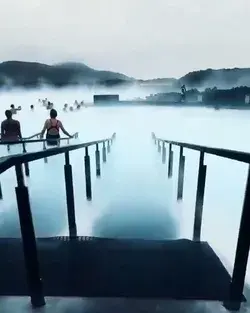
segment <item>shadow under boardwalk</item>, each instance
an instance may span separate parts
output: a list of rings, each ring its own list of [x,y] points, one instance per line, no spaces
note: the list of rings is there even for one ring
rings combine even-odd
[[[44,282],[44,292],[45,296],[80,297],[123,297],[189,299],[206,300],[226,300],[228,296],[228,289],[230,281],[230,277],[223,265],[207,242],[195,242],[185,239],[166,241],[155,241],[123,239],[110,239],[91,237],[80,237],[70,241],[69,237],[54,237],[43,239],[37,239],[42,277]],[[0,239],[0,273],[1,277],[0,296],[29,295],[26,279],[22,249],[22,243],[20,239]]]

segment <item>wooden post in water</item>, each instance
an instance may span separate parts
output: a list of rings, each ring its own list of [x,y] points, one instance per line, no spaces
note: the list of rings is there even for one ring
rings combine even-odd
[[[106,163],[107,159],[106,158],[106,149],[105,142],[103,142],[102,154],[103,158],[103,162]]]
[[[180,147],[179,165],[178,178],[178,183],[177,196],[177,200],[181,200],[183,198],[183,194],[184,176],[185,160],[185,156],[183,156],[183,147]]]
[[[165,164],[166,162],[166,149],[165,142],[163,142],[162,145],[162,163]]]
[[[169,147],[169,151],[168,166],[168,178],[171,178],[173,173],[173,156],[172,145],[170,142]]]
[[[45,305],[45,300],[43,294],[43,287],[42,280],[40,274],[38,255],[35,234],[30,205],[28,189],[24,183],[24,178],[21,164],[15,165],[17,181],[16,194],[20,225],[24,257],[25,264],[27,275],[29,290],[30,292],[31,302],[34,307],[40,307]]]
[[[101,172],[100,157],[100,153],[98,144],[96,144],[95,158],[96,162],[96,176],[99,177],[101,176]]]
[[[86,190],[86,194],[87,200],[91,200],[92,198],[91,180],[91,175],[90,158],[88,152],[88,147],[86,147],[85,150],[85,155],[84,159],[85,165],[85,174]]]
[[[229,291],[229,301],[225,301],[224,304],[227,310],[234,311],[238,311],[240,309],[245,281],[245,277],[247,268],[249,252],[250,244],[250,232],[249,234],[250,226],[250,167],[249,165],[245,194],[242,212],[239,230],[235,258],[233,272],[230,286]]]
[[[107,151],[109,154],[111,150],[110,145],[110,140],[108,140],[107,143]]]
[[[74,195],[73,182],[72,167],[69,160],[69,152],[65,152],[65,163],[64,167],[65,181],[66,192],[67,210],[68,219],[69,233],[70,238],[73,238],[77,236],[77,230],[75,216],[75,210]]]
[[[194,224],[193,235],[193,240],[198,241],[200,241],[201,233],[201,229],[202,219],[203,209],[204,197],[205,187],[206,173],[207,167],[204,163],[204,152],[200,151],[199,168],[198,176],[197,191],[196,195],[195,214]]]

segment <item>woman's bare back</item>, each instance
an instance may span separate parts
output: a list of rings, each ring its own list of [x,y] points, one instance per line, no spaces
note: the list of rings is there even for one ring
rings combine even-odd
[[[55,135],[59,134],[60,129],[62,125],[60,121],[56,119],[50,118],[52,119],[47,119],[46,122],[46,129],[48,134]]]

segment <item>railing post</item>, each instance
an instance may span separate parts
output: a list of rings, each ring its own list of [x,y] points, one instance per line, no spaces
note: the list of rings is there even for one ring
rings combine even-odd
[[[249,253],[250,243],[250,235],[249,231],[250,227],[250,167],[249,165],[245,194],[242,212],[239,230],[235,258],[233,272],[229,290],[229,300],[224,302],[224,306],[229,310],[233,310],[237,311],[240,310],[244,285]]]
[[[204,163],[204,152],[200,151],[199,168],[198,176],[197,191],[196,195],[195,214],[194,223],[193,236],[193,240],[198,241],[200,241],[201,233],[202,216],[203,212],[204,195],[205,191],[205,187],[206,173],[207,167]]]
[[[0,183],[0,200],[2,200],[3,199],[3,195],[2,191],[1,182]]]
[[[65,163],[64,167],[65,181],[66,192],[67,210],[68,217],[69,233],[70,238],[75,237],[77,236],[77,232],[75,216],[75,211],[74,194],[73,183],[72,166],[70,165],[69,158],[69,153],[68,150],[65,154]]]
[[[30,175],[29,164],[27,162],[25,163],[24,164],[25,174],[28,178]]]
[[[161,151],[161,147],[160,140],[158,140],[158,150],[159,154]]]
[[[110,141],[108,139],[107,144],[107,151],[109,154],[111,150],[110,147]]]
[[[165,164],[166,162],[166,149],[165,142],[163,142],[162,145],[162,163]]]
[[[96,162],[96,176],[99,177],[101,176],[101,172],[100,157],[100,153],[98,144],[96,144],[95,158]]]
[[[85,172],[86,190],[86,194],[87,200],[91,200],[92,198],[91,181],[91,173],[90,162],[90,158],[88,152],[88,147],[86,147],[85,150],[85,155],[84,159],[85,165]]]
[[[23,153],[27,153],[26,147],[24,142],[22,143],[23,149]]]
[[[25,174],[28,178],[30,175],[29,165],[27,161],[26,163],[24,163]],[[27,153],[26,147],[24,142],[22,143],[23,149],[23,153]]]
[[[46,148],[46,144],[44,140],[43,142],[43,149],[45,152]],[[48,158],[46,157],[44,157],[44,162],[47,163],[48,163]]]
[[[103,142],[103,146],[102,150],[103,154],[102,152],[103,160],[103,161],[105,164],[107,160],[106,157],[106,149],[105,142]]]
[[[168,178],[171,178],[173,173],[173,156],[172,145],[170,142],[169,147],[169,151],[168,166]]]
[[[40,307],[45,305],[45,300],[43,294],[43,287],[42,280],[40,275],[38,255],[34,228],[31,211],[29,198],[28,189],[24,184],[24,178],[21,164],[15,165],[17,181],[16,194],[20,225],[21,232],[24,257],[29,289],[31,298],[31,302],[34,307]]]
[[[183,156],[183,148],[184,147],[180,146],[179,167],[178,176],[178,183],[177,196],[177,200],[181,200],[183,198],[183,194],[184,176],[185,160],[185,156]]]

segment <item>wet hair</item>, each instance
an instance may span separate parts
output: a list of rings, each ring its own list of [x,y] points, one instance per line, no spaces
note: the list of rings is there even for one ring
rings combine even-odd
[[[12,117],[12,113],[11,110],[6,110],[5,113],[6,118],[9,119]]]
[[[14,104],[11,104],[10,108],[11,107],[13,110],[15,108]]]
[[[50,112],[50,117],[52,118],[56,118],[57,116],[57,111],[55,109],[51,109]]]
[[[34,105],[30,105],[30,108],[33,109],[34,107]]]

